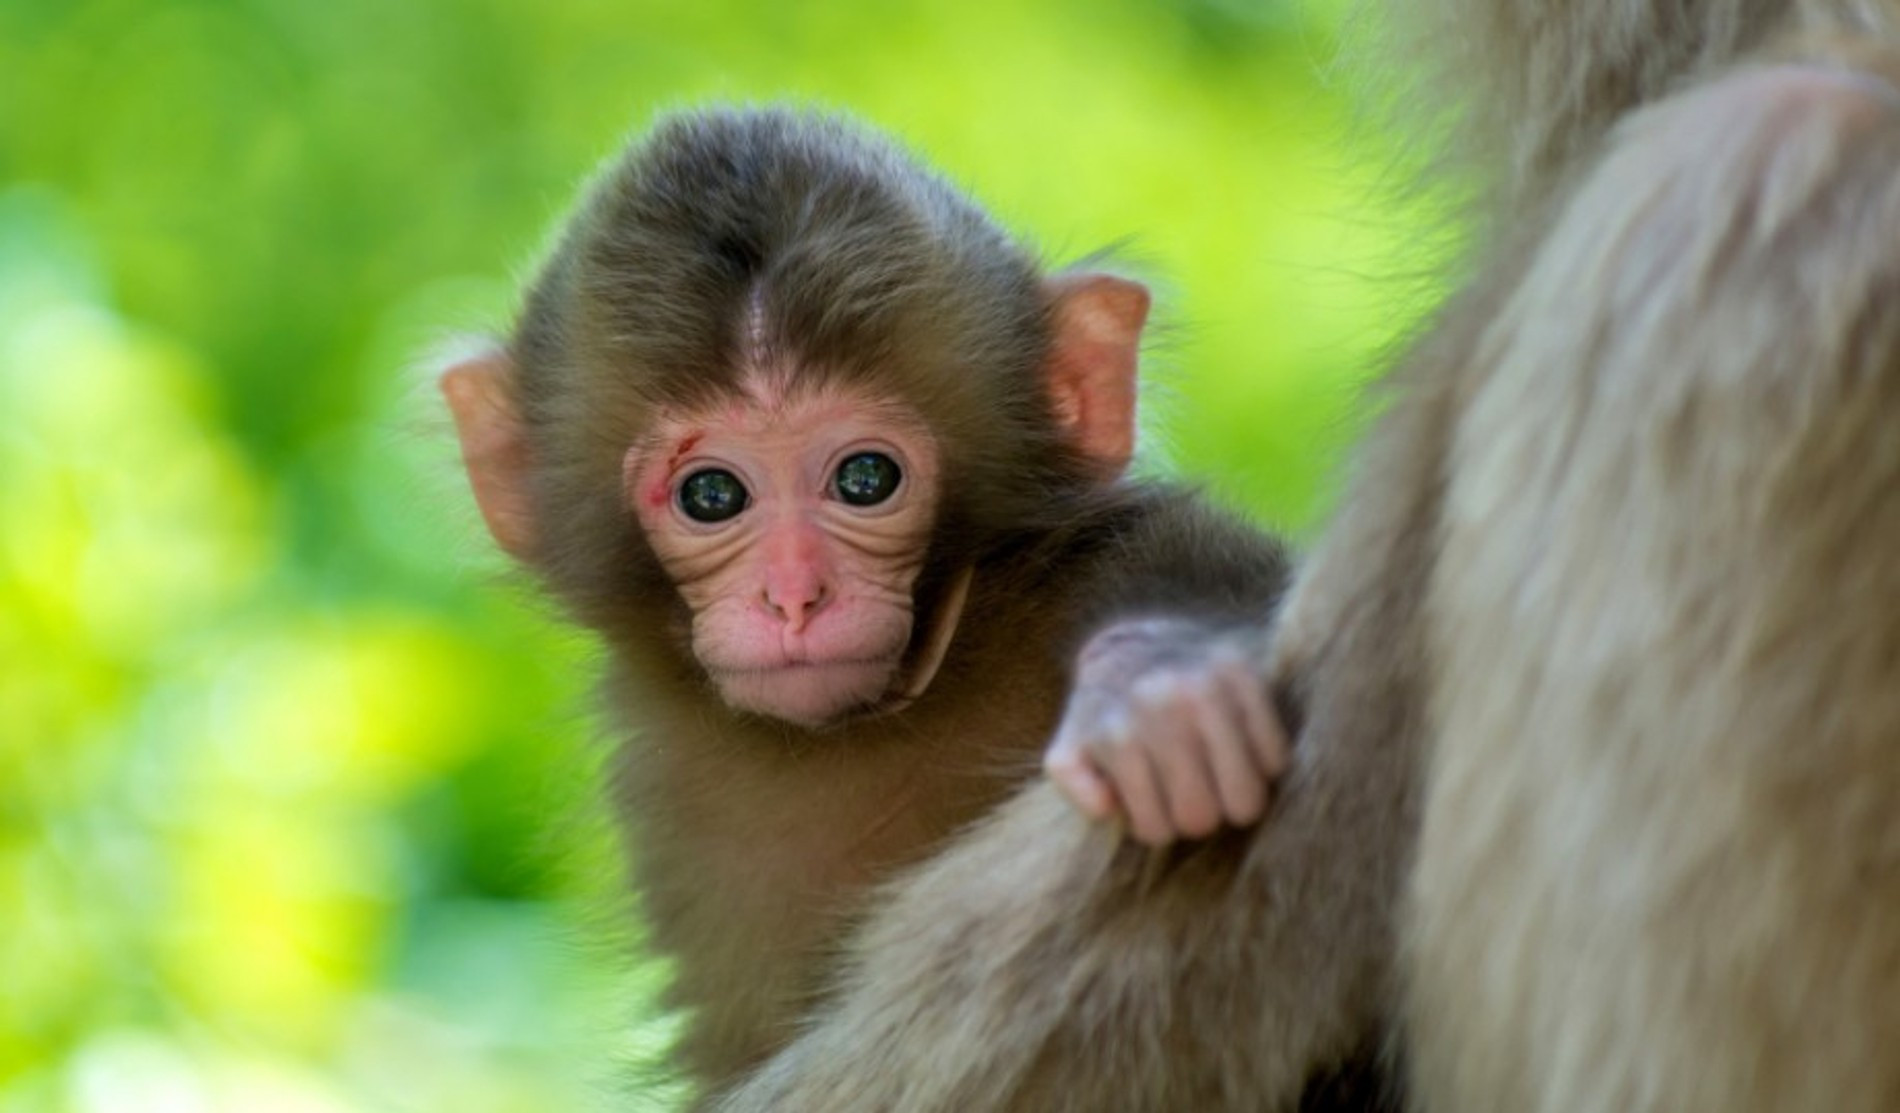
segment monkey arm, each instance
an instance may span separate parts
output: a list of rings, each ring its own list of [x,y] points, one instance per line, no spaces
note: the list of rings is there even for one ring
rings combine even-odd
[[[1266,625],[1287,586],[1291,563],[1285,546],[1267,533],[1214,506],[1191,490],[1155,485],[1136,488],[1135,511],[1114,527],[1110,546],[1085,569],[1086,587],[1080,594],[1089,601],[1077,623],[1078,643],[1117,626],[1144,622],[1166,634],[1155,642],[1167,642],[1176,654],[1191,653],[1212,637],[1247,641],[1254,650],[1264,646]]]
[[[1149,491],[1144,513],[1122,529],[1080,595],[1091,602],[1081,627],[1093,631],[1074,655],[1064,714],[1043,761],[1046,773],[1083,813],[1096,820],[1120,820],[1135,839],[1156,847],[1180,838],[1204,838],[1225,824],[1241,828],[1258,821],[1266,806],[1269,782],[1285,770],[1287,743],[1263,677],[1265,620],[1286,579],[1284,554],[1277,541],[1181,492]]]

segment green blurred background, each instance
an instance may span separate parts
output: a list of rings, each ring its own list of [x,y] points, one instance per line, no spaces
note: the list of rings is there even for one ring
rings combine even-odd
[[[970,0],[842,4],[474,0],[0,0],[0,1110],[184,1113],[668,1108],[670,1091],[604,1064],[654,1060],[668,1029],[650,1000],[658,972],[611,930],[615,866],[589,785],[598,750],[588,726],[589,647],[504,583],[459,484],[422,355],[446,334],[505,322],[516,286],[579,179],[658,110],[714,98],[796,97],[854,110],[906,137],[1058,261],[1116,241],[1163,293],[1153,466],[1188,472],[1268,521],[1301,529],[1318,514],[1360,373],[1397,328],[1406,299],[1377,278],[1408,239],[1347,144],[1348,104],[1330,79],[1341,14],[1329,0]]]

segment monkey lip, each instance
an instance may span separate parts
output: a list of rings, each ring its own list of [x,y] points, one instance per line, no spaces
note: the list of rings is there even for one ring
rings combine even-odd
[[[789,660],[769,666],[719,670],[714,677],[725,699],[736,707],[806,726],[818,726],[876,701],[885,693],[900,661],[894,656],[863,658],[839,658],[815,660]]]
[[[869,668],[891,669],[898,664],[899,654],[888,654],[823,657],[794,651],[768,661],[717,665],[713,668],[722,675],[735,677],[791,673],[806,670]]]

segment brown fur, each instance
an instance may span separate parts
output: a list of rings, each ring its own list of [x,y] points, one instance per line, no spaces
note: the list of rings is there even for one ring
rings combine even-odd
[[[1031,777],[1063,707],[1072,656],[1090,631],[1121,617],[1177,616],[1196,641],[1265,621],[1288,572],[1278,544],[1212,511],[1187,492],[1105,478],[1125,464],[1133,414],[1086,391],[1056,397],[1079,364],[1123,357],[1073,349],[1074,275],[1052,281],[970,202],[880,138],[836,120],[764,109],[674,117],[604,172],[532,289],[506,351],[451,370],[445,380],[482,506],[501,539],[610,650],[608,697],[623,736],[614,789],[653,946],[674,961],[673,1000],[689,1012],[676,1060],[695,1081],[722,1084],[790,1039],[873,883],[929,855]],[[918,590],[919,615],[930,615],[956,572],[974,572],[960,623],[931,685],[912,702],[809,729],[732,711],[711,687],[685,633],[691,617],[625,502],[623,455],[659,419],[737,395],[744,377],[760,368],[892,394],[921,413],[942,453],[938,510]],[[1030,844],[1081,834],[1066,810],[1027,835]],[[1120,416],[1090,437],[1090,412]],[[1133,331],[1122,363],[1132,389]]]
[[[1759,0],[1443,0],[1425,10],[1467,111],[1460,154],[1495,181],[1491,240],[1472,282],[1405,361],[1340,514],[1290,594],[1273,652],[1302,723],[1299,766],[1258,834],[1199,849],[1156,876],[1061,824],[1046,790],[1034,789],[907,882],[865,934],[835,1008],[729,1101],[728,1110],[1288,1110],[1314,1069],[1336,1061],[1382,1021],[1397,980],[1410,1104],[1429,1113],[1886,1112],[1900,1102],[1900,544],[1900,5]]]

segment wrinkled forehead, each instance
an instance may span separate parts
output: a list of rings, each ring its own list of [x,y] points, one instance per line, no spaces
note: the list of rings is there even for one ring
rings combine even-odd
[[[654,440],[669,441],[703,432],[742,435],[763,435],[791,430],[816,430],[835,425],[866,425],[922,433],[931,431],[919,410],[895,392],[839,379],[774,373],[768,368],[758,368],[739,378],[735,390],[664,416],[650,432]]]

